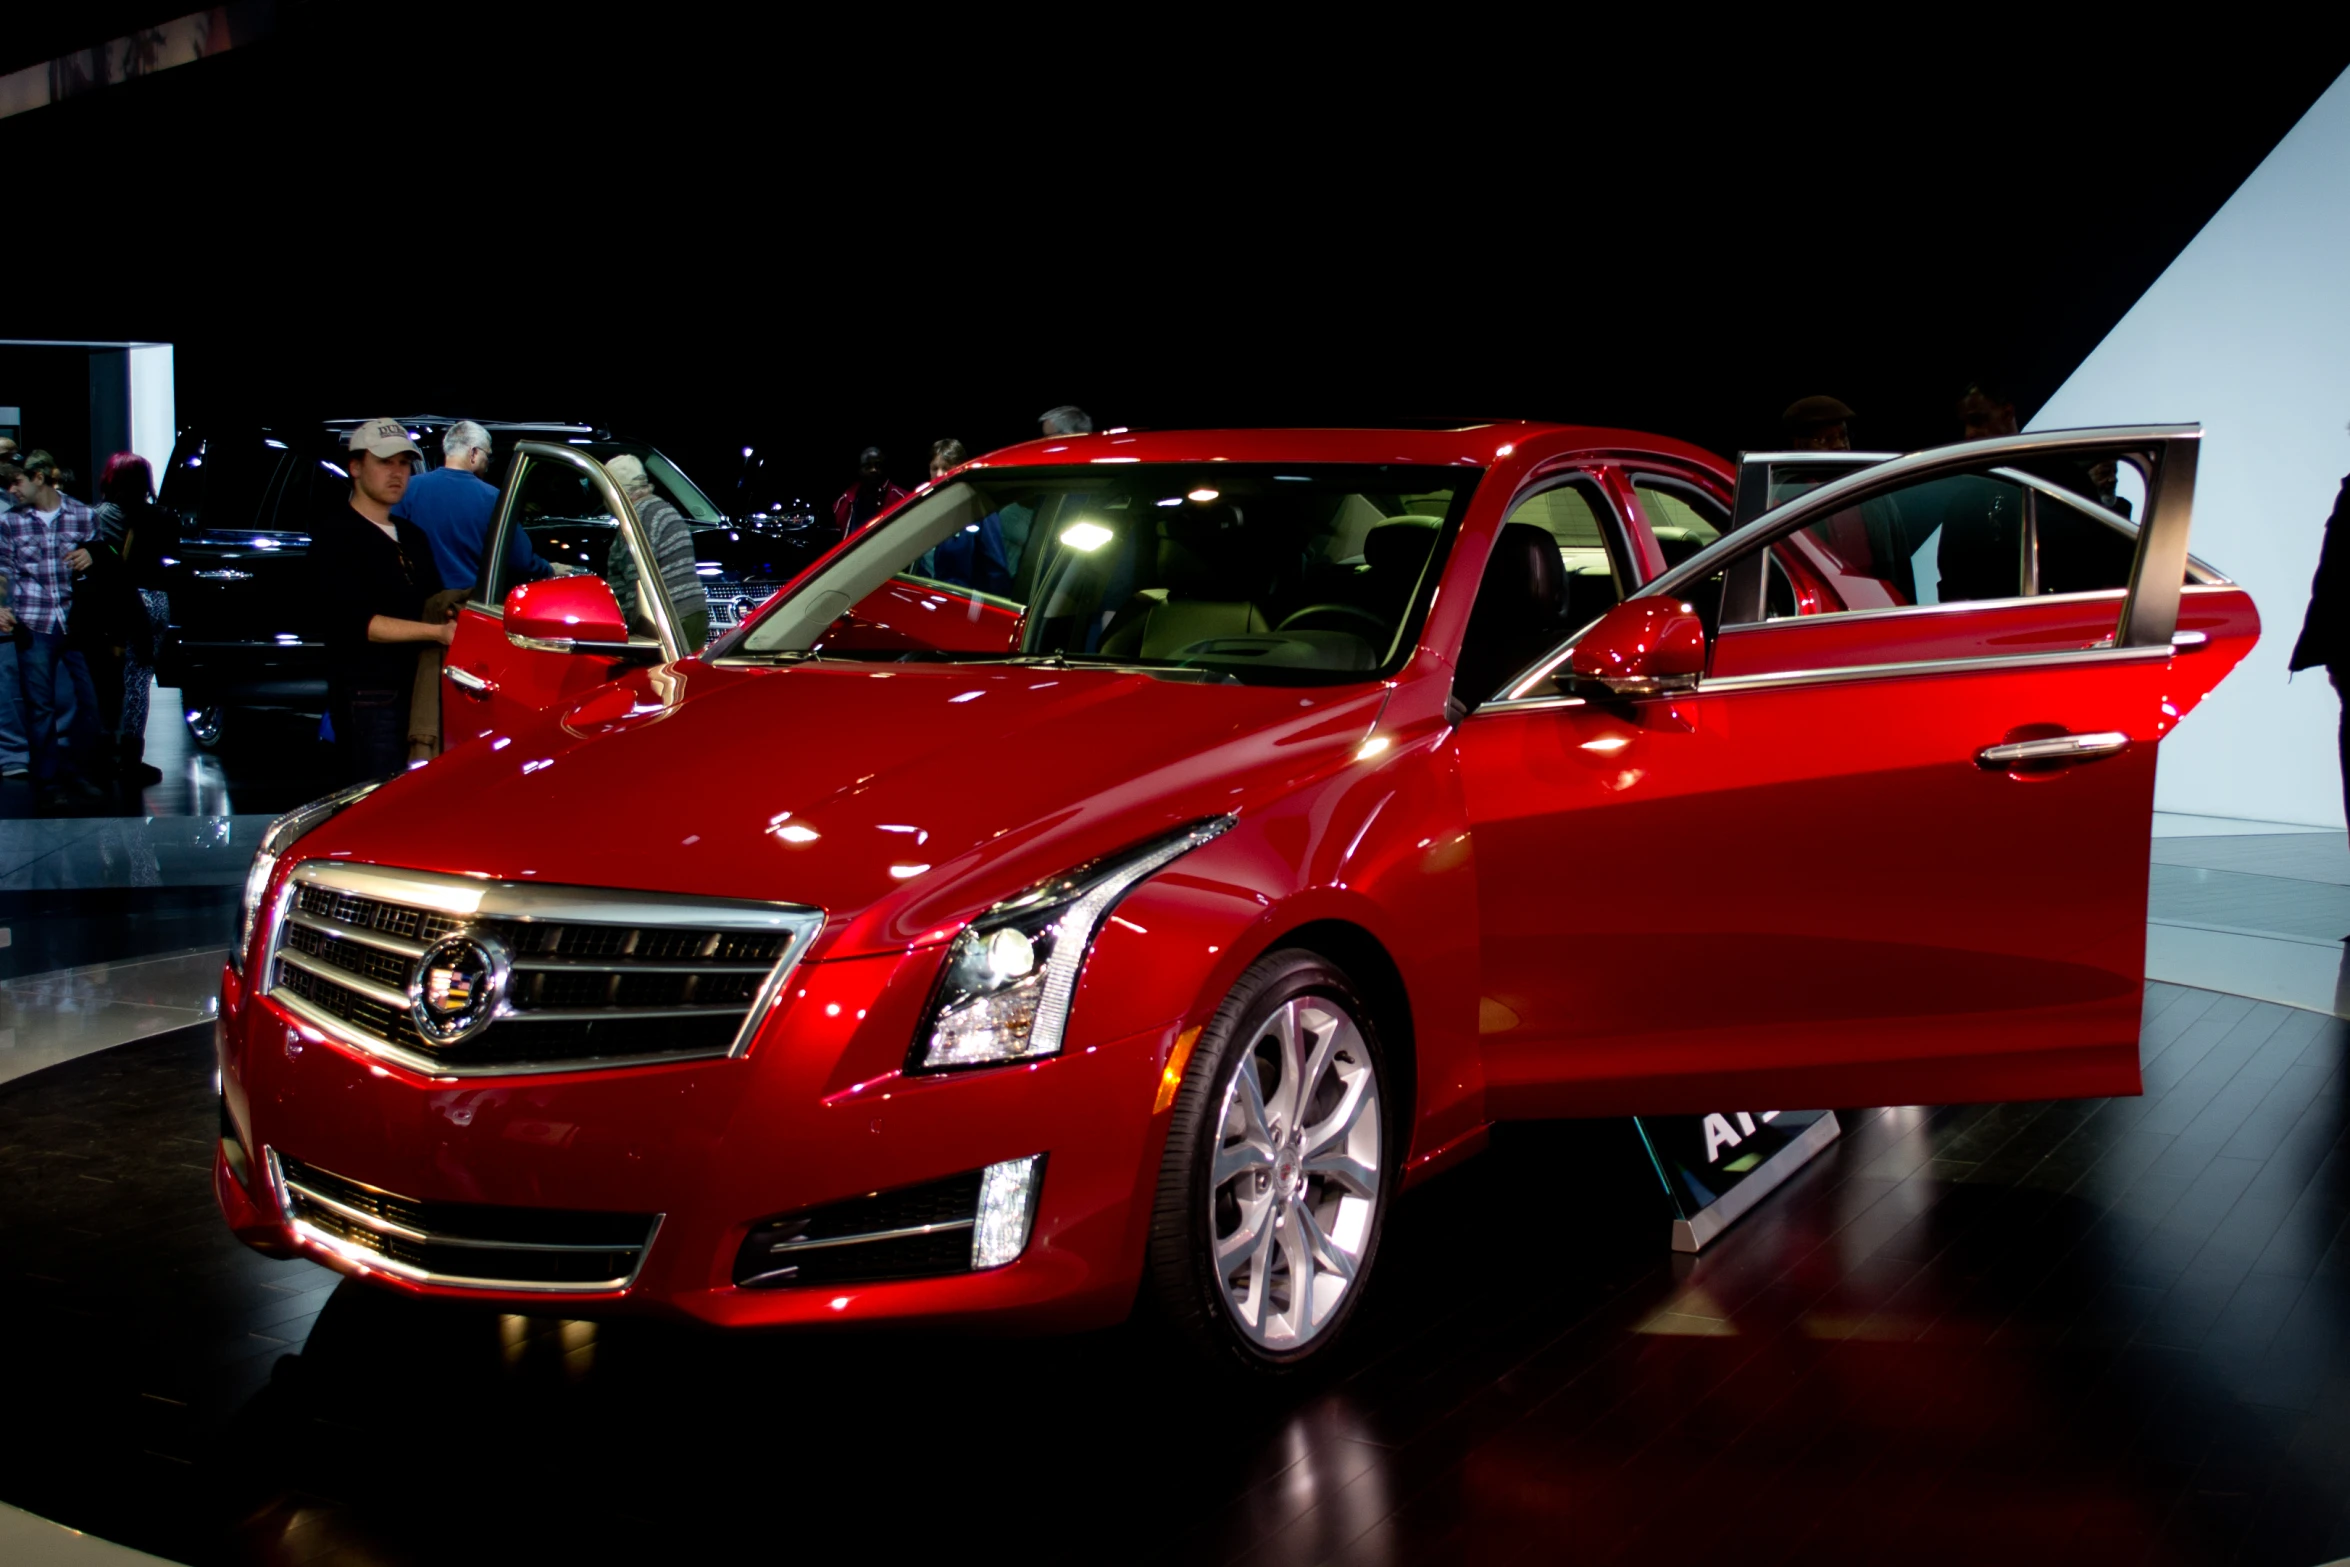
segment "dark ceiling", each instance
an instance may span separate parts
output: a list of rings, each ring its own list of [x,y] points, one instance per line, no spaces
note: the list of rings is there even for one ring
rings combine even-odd
[[[1920,445],[1951,436],[1951,400],[1970,378],[2004,381],[2028,410],[2052,390],[2350,59],[2350,21],[2194,44],[2029,38],[2019,22],[1868,52],[1836,40],[1709,37],[1694,24],[1609,40],[1569,23],[1495,19],[1343,39],[1247,21],[1161,32],[1088,26],[983,36],[977,14],[714,26],[639,6],[623,22],[529,26],[502,15],[286,5],[275,37],[220,58],[0,122],[0,157],[21,196],[4,283],[14,337],[150,336],[178,342],[182,412],[446,412],[591,419],[662,442],[719,488],[736,447],[757,444],[813,492],[846,480],[858,446],[880,439],[910,475],[934,434],[984,447],[1031,435],[1036,411],[1067,400],[1132,426],[1533,416],[1661,429],[1723,450],[1771,441],[1781,405],[1822,390],[1853,403],[1870,444]]]

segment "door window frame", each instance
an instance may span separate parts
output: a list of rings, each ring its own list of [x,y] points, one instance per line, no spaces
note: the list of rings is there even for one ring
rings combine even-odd
[[[1699,679],[1699,693],[2040,665],[2166,659],[2172,655],[2180,606],[2191,575],[2196,587],[2231,587],[2229,580],[2190,556],[2186,548],[2202,429],[2199,425],[2161,425],[2026,434],[1958,444],[1894,458],[1864,457],[1865,465],[1763,513],[1627,597],[1669,596],[1717,571],[1725,572],[1721,628],[1762,624],[1764,562],[1777,541],[1837,511],[1912,484],[1969,471],[1999,471],[2011,462],[2050,456],[2102,456],[2132,463],[2145,482],[2146,516],[2140,523],[2111,514],[2110,525],[2135,536],[2135,554],[2113,635],[2096,647]],[[1477,713],[1582,705],[1585,698],[1531,693],[1563,663],[1575,644],[1571,638],[1503,687],[1505,695],[1476,709]],[[1951,612],[1962,609],[2115,596],[2114,589],[2073,594],[1894,607],[1769,622],[1778,625]],[[1850,462],[1864,453],[1795,453],[1752,456],[1742,465],[1739,490],[1742,504],[1776,465],[1815,458]],[[1755,613],[1732,613],[1740,593],[1750,594]]]
[[[1594,462],[1586,458],[1570,458],[1544,467],[1517,488],[1503,513],[1502,523],[1506,527],[1526,503],[1560,488],[1581,483],[1596,492],[1601,504],[1594,512],[1609,565],[1618,603],[1638,592],[1644,578],[1643,559],[1632,534],[1632,511],[1625,498],[1610,481],[1611,464]]]
[[[634,556],[665,663],[674,662],[687,655],[681,637],[649,538],[634,508],[597,459],[570,446],[538,441],[516,442],[488,537],[484,562],[494,568],[479,573],[484,586],[497,575],[493,563],[505,561],[517,503],[532,463],[543,460],[572,469],[588,481],[619,525],[621,534]],[[474,600],[468,606],[502,622],[503,604]]]

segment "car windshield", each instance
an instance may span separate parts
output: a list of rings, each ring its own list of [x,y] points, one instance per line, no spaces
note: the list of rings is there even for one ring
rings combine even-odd
[[[1479,471],[1452,467],[1136,463],[1065,468],[978,469],[901,508],[789,594],[722,655],[966,662],[1018,658],[1107,662],[1280,684],[1362,679],[1400,664]]]

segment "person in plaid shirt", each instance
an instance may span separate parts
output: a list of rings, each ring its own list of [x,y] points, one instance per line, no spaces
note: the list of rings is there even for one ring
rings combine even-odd
[[[72,477],[45,451],[35,451],[0,462],[0,476],[15,506],[0,518],[0,630],[13,636],[18,652],[23,714],[34,783],[45,808],[63,808],[68,802],[68,786],[91,796],[103,792],[82,773],[99,755],[96,691],[82,654],[68,647],[66,633],[76,574],[90,567],[89,544],[100,533],[92,510],[58,488]],[[72,684],[74,718],[70,759],[59,746],[57,688],[60,671]]]

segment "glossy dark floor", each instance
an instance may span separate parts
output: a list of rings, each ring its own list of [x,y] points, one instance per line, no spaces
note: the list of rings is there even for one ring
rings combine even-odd
[[[2314,1013],[2156,984],[2146,995],[2144,1099],[1848,1113],[1845,1139],[1691,1266],[1667,1257],[1664,1214],[1620,1124],[1509,1129],[1489,1155],[1399,1205],[1355,1361],[1323,1386],[1242,1396],[1191,1373],[1140,1326],[1081,1339],[1008,1342],[897,1336],[739,1341],[645,1324],[588,1324],[419,1307],[237,1248],[220,1230],[203,1183],[213,1126],[208,1041],[198,1030],[68,1063],[0,1091],[0,1342],[10,1346],[10,1418],[0,1422],[0,1497],[181,1560],[427,1562],[569,1551],[666,1559],[939,1553],[1186,1562],[1697,1561],[2315,1563],[2350,1553],[2350,1150],[2343,1024]]]
[[[73,816],[203,816],[282,813],[337,787],[342,782],[331,747],[318,739],[319,716],[279,710],[240,710],[231,714],[218,743],[208,750],[191,740],[181,716],[180,692],[169,687],[153,691],[144,758],[163,775],[158,782],[141,787],[109,782],[92,796],[76,796],[63,813],[43,809],[29,777],[0,779],[0,820],[62,814]]]

